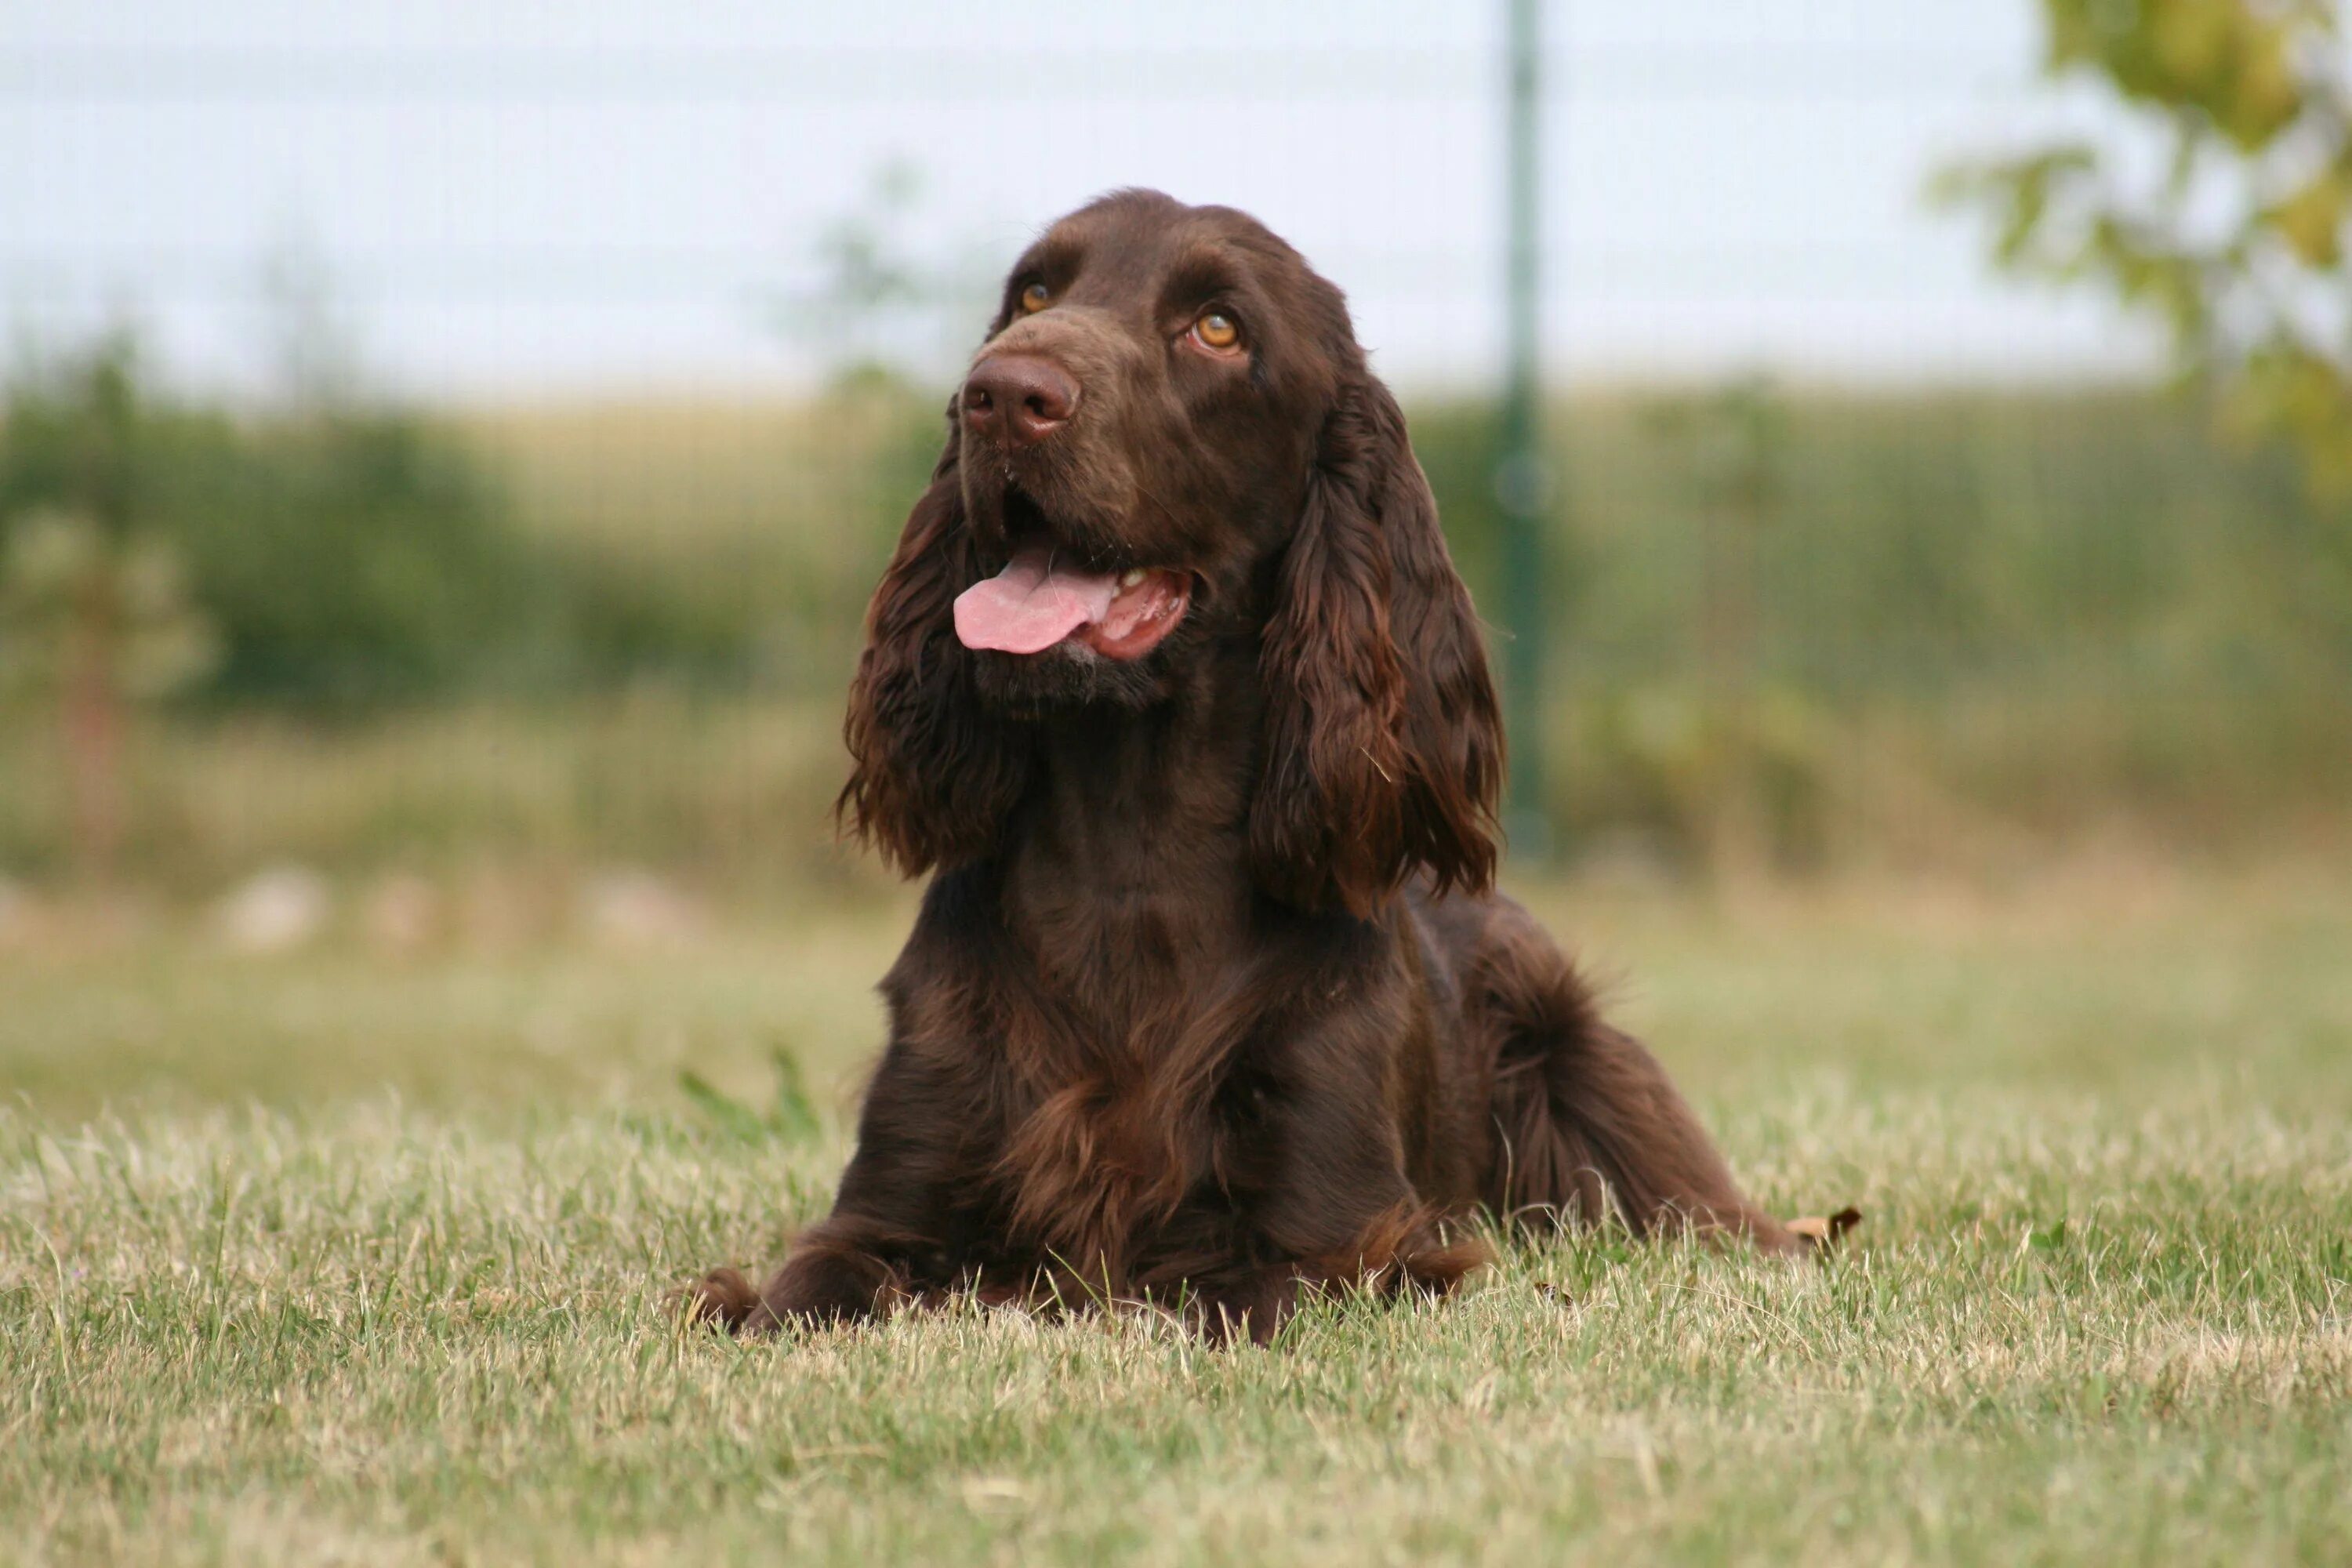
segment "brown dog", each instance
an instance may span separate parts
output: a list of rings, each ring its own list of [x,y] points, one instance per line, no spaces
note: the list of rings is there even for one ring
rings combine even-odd
[[[1444,1227],[1481,1205],[1517,1221],[1619,1218],[1638,1234],[1686,1225],[1741,1233],[1771,1252],[1806,1243],[1749,1204],[1656,1061],[1599,1017],[1570,964],[1519,907],[1492,893],[1502,739],[1480,632],[1392,397],[1367,368],[1340,292],[1243,213],[1122,191],[1061,220],[1013,268],[996,321],[951,408],[948,445],[877,592],[845,726],[855,770],[841,800],[848,823],[908,874],[935,871],[912,937],[883,984],[892,1025],[835,1207],[761,1289],[722,1268],[697,1288],[696,1311],[740,1328],[855,1317],[965,1287],[996,1299],[1127,1297],[1183,1304],[1213,1330],[1267,1339],[1307,1288],[1444,1290],[1483,1256]]]

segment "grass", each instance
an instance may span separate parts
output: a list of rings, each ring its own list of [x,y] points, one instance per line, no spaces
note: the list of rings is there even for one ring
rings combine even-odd
[[[407,869],[453,876],[471,870],[649,863],[719,884],[797,881],[837,868],[825,814],[843,773],[837,695],[820,704],[747,698],[711,699],[653,688],[560,703],[484,703],[410,709],[333,727],[257,712],[139,725],[128,751],[126,865],[173,897],[208,896],[273,862],[295,861],[347,875]],[[0,873],[60,882],[68,869],[68,785],[47,731],[0,725]]]
[[[1034,1321],[972,1310],[750,1347],[675,1329],[661,1291],[709,1261],[767,1257],[823,1205],[843,1152],[838,1113],[814,1140],[761,1136],[679,1092],[682,1070],[756,1101],[779,1043],[805,1063],[820,1106],[838,1108],[878,1026],[866,991],[901,928],[904,907],[755,910],[685,950],[613,952],[566,941],[392,960],[347,944],[281,959],[227,960],[177,927],[0,957],[0,1063],[22,1093],[0,1140],[0,1560],[226,1563],[904,1561],[1218,1563],[1238,1561],[2345,1562],[2352,1549],[2352,900],[2315,868],[2260,879],[2052,879],[2002,894],[1763,894],[1705,903],[1650,893],[1532,889],[1555,928],[1574,932],[1700,1100],[1750,1184],[1784,1211],[1858,1201],[1871,1215],[1856,1247],[1819,1271],[1601,1235],[1512,1250],[1466,1297],[1427,1308],[1318,1307],[1271,1350],[1212,1351],[1148,1320]]]

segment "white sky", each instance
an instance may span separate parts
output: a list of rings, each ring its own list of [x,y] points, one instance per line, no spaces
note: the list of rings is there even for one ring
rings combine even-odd
[[[603,392],[791,380],[810,371],[813,349],[777,330],[775,301],[808,286],[814,239],[896,157],[925,175],[913,240],[929,258],[992,272],[1045,221],[1103,188],[1135,183],[1255,211],[1350,291],[1361,333],[1392,379],[1471,383],[1498,357],[1500,3],[981,4],[874,0],[861,6],[732,0],[0,0],[0,307],[23,332],[51,340],[124,306],[150,323],[167,364],[186,379],[243,381],[257,375],[259,258],[291,243],[320,259],[375,379],[424,394]],[[1560,376],[1683,377],[1763,367],[1802,377],[1941,378],[2113,373],[2154,363],[2149,340],[2094,301],[2062,301],[1989,275],[1977,223],[1927,207],[1921,186],[1940,158],[2011,141],[2084,105],[2053,105],[2032,80],[2039,28],[2032,0],[1555,0],[1549,13],[1548,359]]]

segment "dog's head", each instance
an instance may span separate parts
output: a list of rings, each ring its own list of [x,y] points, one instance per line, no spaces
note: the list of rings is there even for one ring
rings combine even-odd
[[[848,821],[909,873],[991,854],[1034,764],[1032,725],[1056,713],[1097,709],[1108,721],[1169,700],[1235,647],[1253,651],[1263,689],[1263,730],[1249,826],[1254,862],[1267,889],[1299,906],[1367,911],[1417,867],[1444,886],[1489,883],[1502,743],[1484,648],[1393,398],[1368,370],[1340,293],[1262,224],[1230,208],[1188,206],[1152,192],[1121,192],[1055,224],[1009,273],[998,314],[950,409],[951,433],[929,489],[917,503],[873,604],[845,731],[856,767],[842,798]]]

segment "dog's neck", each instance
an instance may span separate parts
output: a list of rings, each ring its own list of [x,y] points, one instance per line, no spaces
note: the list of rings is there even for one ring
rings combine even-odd
[[[1033,952],[1082,956],[1063,981],[1108,1010],[1132,1005],[1136,987],[1184,984],[1231,957],[1245,939],[1254,897],[1248,858],[1248,814],[1258,752],[1262,705],[1254,658],[1228,657],[1210,680],[1181,682],[1170,700],[1137,712],[1088,709],[1057,716],[1041,725],[1036,780],[1011,825],[1003,867],[1005,917]]]

